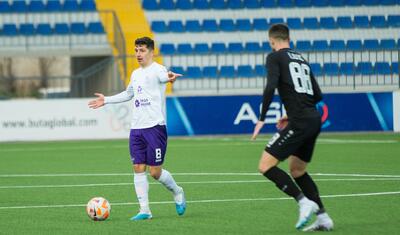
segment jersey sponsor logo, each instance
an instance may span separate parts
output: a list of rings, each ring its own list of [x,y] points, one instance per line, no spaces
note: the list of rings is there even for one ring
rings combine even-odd
[[[151,104],[152,103],[148,100],[150,99],[144,98],[140,99],[136,99],[134,103],[135,103],[135,107],[139,108],[137,107],[141,106],[150,106]]]
[[[243,121],[250,121],[254,124],[256,124],[258,120],[258,117],[249,103],[245,102],[246,103],[243,103],[234,121],[234,125],[238,125]],[[286,115],[286,111],[282,103],[276,102],[272,102],[269,107],[266,117],[264,121],[267,124],[273,124],[277,123],[278,120],[285,115]],[[263,104],[260,104],[259,108],[260,112]]]

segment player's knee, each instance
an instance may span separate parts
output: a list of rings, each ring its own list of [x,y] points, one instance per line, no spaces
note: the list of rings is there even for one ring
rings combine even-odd
[[[150,173],[151,177],[152,177],[156,180],[158,180],[159,179],[161,175],[161,171],[150,171]]]
[[[290,174],[293,178],[297,178],[301,176],[305,173],[305,169],[293,167],[291,168],[290,169]]]
[[[273,167],[273,165],[264,164],[260,163],[258,167],[258,171],[262,174],[263,174]]]

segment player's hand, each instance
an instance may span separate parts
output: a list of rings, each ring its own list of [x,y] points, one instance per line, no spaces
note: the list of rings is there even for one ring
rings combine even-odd
[[[104,106],[104,101],[105,103],[104,96],[104,95],[100,93],[96,93],[94,94],[98,97],[96,99],[89,101],[88,106],[89,104],[89,108],[97,109],[98,108]]]
[[[278,130],[282,130],[282,129],[286,128],[286,127],[288,124],[288,118],[286,115],[284,116],[280,119],[278,121],[276,125],[276,127]]]
[[[256,140],[256,138],[260,131],[264,125],[264,122],[262,121],[258,121],[255,126],[252,137],[251,136],[251,140]]]
[[[181,74],[175,73],[171,71],[169,71],[168,74],[168,82],[172,82],[171,83],[175,82],[175,81],[177,77],[181,77],[183,75]]]

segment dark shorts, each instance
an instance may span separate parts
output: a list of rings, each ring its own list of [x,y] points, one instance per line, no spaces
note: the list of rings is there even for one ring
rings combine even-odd
[[[129,143],[131,159],[133,164],[145,164],[151,166],[158,166],[163,164],[167,146],[167,133],[165,125],[158,125],[150,128],[140,129],[131,129],[130,134],[130,139]]]
[[[297,156],[302,160],[306,162],[310,162],[312,157],[313,152],[316,140],[320,132],[321,128],[321,120],[319,116],[314,118],[306,118],[299,120],[289,122],[288,126],[284,129],[278,132],[274,135],[266,146],[265,151],[272,155],[280,161],[284,161],[286,159],[291,155]]]

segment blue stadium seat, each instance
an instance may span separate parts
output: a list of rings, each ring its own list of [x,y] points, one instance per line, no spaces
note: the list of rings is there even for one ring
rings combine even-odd
[[[228,52],[233,53],[240,53],[244,51],[244,49],[242,43],[238,43],[234,42],[235,43],[229,43],[228,46]]]
[[[237,30],[242,31],[251,31],[252,29],[252,25],[249,19],[237,19],[236,22],[236,26]]]
[[[303,22],[304,28],[309,29],[319,29],[320,27],[319,22],[318,24],[318,19],[315,17],[305,17],[303,20]]]
[[[361,0],[345,0],[345,5],[350,6],[361,6],[362,4]]]
[[[333,7],[344,7],[346,5],[345,0],[329,0],[329,5]]]
[[[0,1],[0,13],[6,13],[11,11],[10,5],[9,5],[8,1]]]
[[[344,40],[331,40],[330,43],[330,49],[334,51],[342,51],[346,50],[346,46]]]
[[[339,75],[339,67],[337,63],[324,63],[323,68],[325,74],[329,76]]]
[[[313,43],[313,50],[316,51],[327,51],[329,49],[328,42],[325,40],[314,40]]]
[[[212,43],[211,47],[211,51],[214,53],[225,53],[227,50],[225,43],[221,43],[217,42],[218,43]]]
[[[341,16],[337,17],[337,24],[339,28],[345,28],[347,29],[352,28],[354,27],[353,22],[351,18],[352,17],[346,16]]]
[[[63,6],[62,11],[67,12],[71,12],[78,11],[80,10],[78,2],[75,0],[65,0]]]
[[[241,0],[229,0],[228,4],[228,8],[233,9],[240,9],[244,8],[243,3]]]
[[[218,68],[215,66],[207,66],[203,67],[203,76],[206,78],[217,78],[218,76]]]
[[[301,41],[297,41],[296,46],[296,50],[303,51],[311,51],[312,49],[311,42],[309,41],[303,41],[299,40]]]
[[[160,0],[159,3],[159,8],[165,10],[175,10],[175,5],[173,0]]]
[[[19,13],[26,12],[28,9],[28,7],[25,1],[23,0],[15,0],[17,1],[12,1],[11,6],[11,8],[10,6],[12,12]]]
[[[356,74],[366,75],[370,75],[373,74],[373,68],[371,62],[359,62],[356,69]]]
[[[339,27],[336,24],[335,19],[332,17],[321,17],[320,20],[320,24],[321,28],[326,29],[336,29]]]
[[[75,22],[77,23],[71,23],[71,32],[72,34],[76,34],[81,35],[86,33],[86,28],[84,23],[80,22]]]
[[[33,24],[31,23],[27,23],[23,24],[20,24],[19,27],[19,33],[25,36],[31,36],[35,34],[35,29]]]
[[[271,25],[280,23],[279,24],[285,23],[284,19],[282,18],[270,18],[269,23]]]
[[[209,1],[201,0],[194,0],[193,5],[194,8],[197,9],[201,10],[205,10],[210,8]]]
[[[245,50],[248,52],[252,52],[256,53],[258,52],[262,52],[262,49],[259,43],[257,42],[246,42],[245,45]]]
[[[189,54],[193,53],[193,50],[191,44],[187,43],[182,43],[184,44],[178,44],[177,48],[177,52],[181,54]]]
[[[98,34],[102,34],[106,32],[105,31],[102,24],[100,23],[102,22],[90,22],[88,25],[88,33]]]
[[[159,33],[168,32],[168,28],[165,22],[163,21],[154,21],[151,23],[151,27],[152,31]]]
[[[205,54],[209,53],[209,48],[207,43],[198,43],[194,45],[193,52],[197,54]]]
[[[362,5],[369,6],[376,6],[380,5],[380,0],[362,0]]]
[[[210,0],[210,7],[214,9],[226,9],[227,7],[226,1],[224,0]]]
[[[370,20],[371,27],[379,28],[383,28],[387,27],[387,25],[386,21],[385,16],[371,16],[371,22]]]
[[[36,32],[37,34],[46,36],[50,36],[53,32],[51,27],[50,24],[46,23],[41,23],[37,25]]]
[[[161,44],[160,49],[161,54],[166,55],[173,55],[175,52],[175,48],[174,44],[170,44],[166,43],[165,44]]]
[[[400,15],[388,15],[388,21],[387,19],[388,26],[393,27],[400,27]]]
[[[364,40],[364,44],[363,48],[366,50],[376,50],[380,49],[379,41],[376,39],[366,39],[368,40]]]
[[[303,26],[300,18],[287,18],[287,24],[290,29],[303,29]]]
[[[311,3],[312,6],[317,7],[325,7],[329,6],[329,1],[327,0],[312,0]]]
[[[397,48],[396,45],[396,41],[393,39],[382,39],[380,42],[380,48],[382,49],[391,50],[395,50]]]
[[[56,23],[54,29],[54,33],[60,35],[66,35],[70,33],[70,29],[68,24],[66,23]]]
[[[321,65],[318,63],[310,63],[311,70],[314,76],[319,76],[323,75]]]
[[[398,74],[399,74],[399,63],[397,62],[393,62],[391,66],[393,73]]]
[[[60,11],[62,10],[62,6],[60,2],[61,1],[55,0],[49,0],[46,5],[46,10],[50,12],[55,12]]]
[[[260,6],[264,8],[273,8],[277,7],[276,2],[275,0],[260,0]]]
[[[362,50],[362,44],[361,40],[348,40],[347,43],[347,49],[352,50]]]
[[[354,19],[354,23],[355,27],[360,28],[367,28],[371,25],[369,25],[369,21],[368,16],[364,16],[366,15],[362,16],[355,16]]]
[[[188,66],[186,70],[186,76],[187,78],[198,79],[203,77],[202,71],[201,71],[200,67],[196,66]]]
[[[269,43],[270,42],[263,42],[262,45],[262,50],[266,52],[268,52],[272,51],[272,49]]]
[[[8,36],[16,36],[18,33],[17,26],[14,24],[4,24],[3,26],[2,33],[3,35]]]
[[[46,10],[45,3],[44,5],[43,1],[39,0],[34,0],[30,2],[28,7],[28,11],[31,12],[42,12]]]
[[[82,12],[83,11],[96,11],[96,2],[95,4],[94,0],[81,0],[81,2],[79,6]]]
[[[236,27],[234,21],[231,19],[221,19],[219,24],[219,28],[221,31],[230,32],[236,31]]]
[[[186,75],[184,70],[182,66],[172,66],[168,69],[171,71],[175,73],[181,74],[184,76],[181,78],[186,78]]]
[[[189,10],[193,9],[193,5],[191,0],[177,0],[175,5],[176,9],[185,10]]]
[[[202,27],[204,31],[209,32],[217,32],[218,30],[218,28],[217,23],[215,19],[206,19],[202,21],[204,22],[203,23]]]
[[[187,20],[185,26],[186,31],[189,32],[201,32],[203,30],[201,26],[199,21],[197,20]]]
[[[251,66],[249,65],[239,65],[237,71],[237,73],[238,77],[242,77],[247,78],[254,77],[255,75]]]
[[[259,77],[265,77],[266,75],[266,71],[267,73],[265,65],[256,65],[254,71],[255,69],[255,75]]]
[[[143,9],[152,11],[153,10],[159,10],[159,8],[158,4],[156,0],[143,0],[142,3],[142,5]]]
[[[234,66],[221,66],[220,71],[219,77],[228,78],[234,78],[236,75]]]
[[[289,8],[294,6],[293,1],[291,0],[277,0],[277,5],[280,7],[285,8]]]
[[[259,31],[265,31],[269,28],[267,20],[264,18],[257,18],[253,19],[253,29]]]
[[[295,6],[298,7],[310,7],[312,6],[311,1],[312,0],[295,0]]]
[[[178,20],[171,20],[168,25],[168,28],[170,32],[181,33],[185,31],[182,21]]]
[[[375,62],[374,70],[375,74],[382,75],[386,75],[391,74],[391,69],[389,63],[385,62]]]
[[[256,9],[261,8],[260,3],[258,0],[244,0],[243,3],[244,7],[250,9]]]
[[[341,63],[340,66],[340,74],[348,76],[350,75],[354,75],[355,73],[355,68],[353,63],[351,62],[344,62],[346,63]]]
[[[396,5],[397,4],[396,0],[380,0],[380,4],[383,5],[387,6],[388,5]]]

